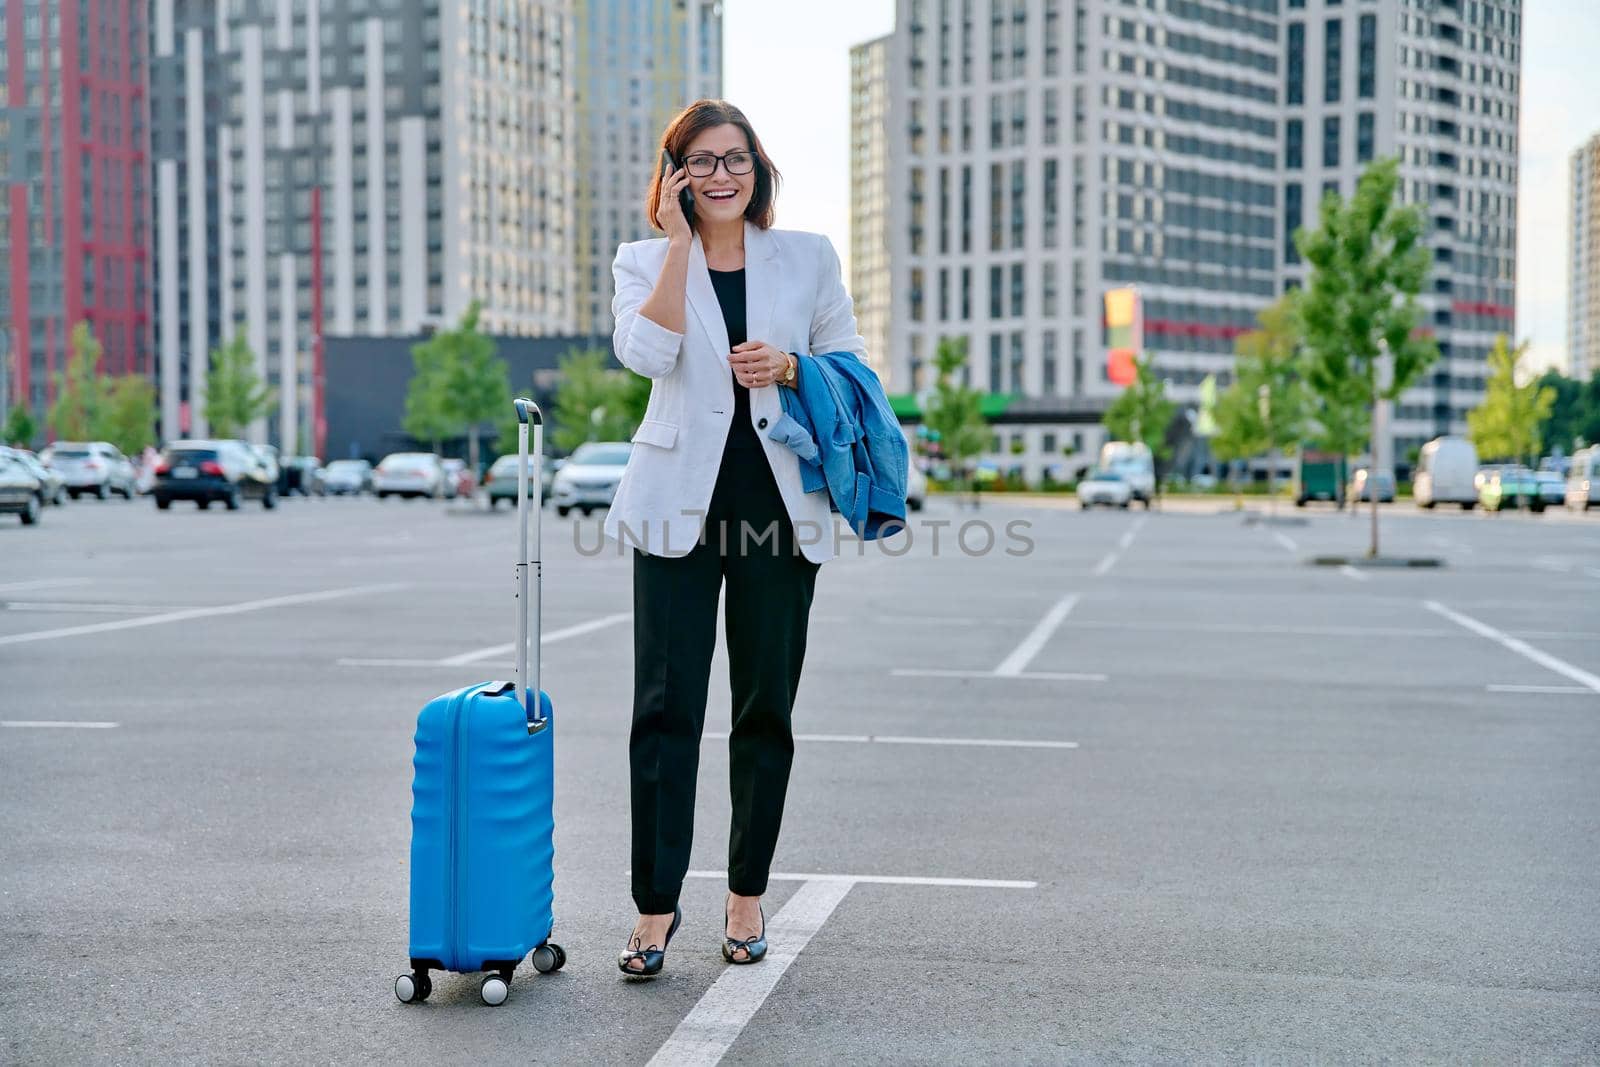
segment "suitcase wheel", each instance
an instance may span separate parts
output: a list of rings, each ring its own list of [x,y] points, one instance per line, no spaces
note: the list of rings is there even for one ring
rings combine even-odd
[[[431,980],[426,972],[414,972],[398,976],[395,981],[395,994],[400,1003],[413,1003],[425,1001],[431,993]]]
[[[566,955],[561,946],[553,943],[548,943],[535,949],[532,955],[532,962],[535,969],[542,974],[547,974],[560,970],[566,962]]]
[[[498,975],[490,975],[483,979],[480,986],[480,995],[484,1004],[491,1006],[499,1006],[506,1001],[509,991],[509,985],[505,978]]]

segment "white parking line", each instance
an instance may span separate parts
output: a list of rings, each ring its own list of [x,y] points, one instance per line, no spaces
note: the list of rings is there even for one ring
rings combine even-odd
[[[68,721],[0,721],[0,727],[9,728],[57,728],[80,729],[106,729],[117,728],[119,724],[114,722]]]
[[[53,602],[37,601],[10,601],[0,603],[0,610],[64,614],[78,613],[89,614],[112,614],[139,615],[182,610],[173,605],[148,605],[97,603],[62,601]]]
[[[441,659],[397,659],[343,658],[336,661],[339,666],[364,667],[416,667],[433,668],[472,665],[496,668],[503,667],[507,664],[483,662],[490,657],[515,651],[515,642],[478,650]],[[580,636],[631,618],[631,613],[618,613],[542,634],[540,640],[541,646]]]
[[[1102,576],[1112,569],[1131,545],[1138,532],[1147,520],[1147,516],[1140,516],[1118,541],[1118,548],[1103,558],[1093,571],[1096,576]]]
[[[683,1067],[718,1064],[796,958],[853,887],[851,881],[807,881],[768,922],[769,953],[759,967],[729,967],[706,992],[651,1059],[650,1067]]]
[[[1108,675],[1098,673],[1044,672],[1020,672],[1013,674],[1003,675],[993,671],[926,668],[897,668],[890,671],[893,677],[953,677],[1022,679],[1027,680],[1102,682],[1107,681]]]
[[[1077,594],[1067,594],[1052,607],[1012,653],[995,668],[994,674],[1001,676],[1015,676],[1021,673],[1028,663],[1038,652],[1076,604],[1079,598]]]
[[[845,743],[977,747],[1000,747],[1066,749],[1079,749],[1079,743],[1067,741],[927,737],[825,734],[796,734],[793,739],[797,742],[818,743]],[[703,734],[703,740],[727,740],[730,735],[725,732],[707,732]]]
[[[1296,553],[1299,549],[1297,543],[1286,535],[1277,531],[1273,531],[1273,537],[1278,543],[1288,551]]]
[[[0,593],[14,592],[47,588],[57,588],[92,584],[92,580],[87,578],[59,578],[57,579],[38,579],[11,583],[0,585]]]
[[[856,883],[944,887],[1028,890],[1037,888],[1037,881],[877,875],[842,873],[811,873],[773,872],[768,875],[769,881],[827,881]],[[715,870],[690,870],[686,876],[693,878],[726,880],[728,872]]]
[[[48,630],[0,636],[0,645],[9,645],[143,627],[210,617],[239,614],[278,607],[321,602],[353,596],[404,589],[407,583],[386,583],[267,598],[227,605],[189,609],[129,619]]]
[[[1584,687],[1566,686],[1521,685],[1515,684],[1491,684],[1485,687],[1488,692],[1538,694],[1586,694],[1590,691]]]
[[[1429,600],[1424,602],[1427,608],[1486,638],[1490,639],[1546,668],[1578,682],[1589,690],[1600,693],[1600,677],[1572,665],[1554,656],[1537,649],[1478,620],[1454,611],[1435,601]]]
[[[1369,576],[1361,572],[1352,565],[1346,564],[1339,568],[1340,573],[1352,579],[1365,582],[1369,580]]]
[[[632,618],[631,613],[624,612],[606,616],[541,635],[540,645],[583,635]],[[452,666],[467,664],[516,651],[515,642],[494,646],[442,659],[440,664]]]

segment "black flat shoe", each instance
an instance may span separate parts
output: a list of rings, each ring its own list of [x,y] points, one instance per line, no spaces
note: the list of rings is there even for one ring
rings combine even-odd
[[[659,974],[664,966],[665,952],[673,936],[681,924],[681,907],[675,908],[673,921],[665,936],[664,944],[658,948],[653,945],[641,948],[637,936],[629,941],[630,948],[619,954],[619,968],[625,976],[632,978],[650,978]],[[629,964],[636,961],[642,962],[642,969],[632,969]]]
[[[737,965],[752,964],[763,959],[767,951],[768,945],[766,940],[764,910],[758,905],[762,920],[761,932],[754,937],[742,940],[725,936],[721,954],[727,962]],[[745,951],[745,958],[736,958],[734,953],[739,950]],[[727,915],[725,910],[725,931],[726,933]]]

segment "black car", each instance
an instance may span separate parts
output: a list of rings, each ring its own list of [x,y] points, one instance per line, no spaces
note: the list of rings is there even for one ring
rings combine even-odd
[[[12,513],[20,515],[22,525],[33,525],[37,523],[44,507],[45,484],[15,457],[0,455],[0,513]]]
[[[235,440],[193,440],[173,442],[166,447],[156,467],[156,480],[151,492],[159,509],[166,510],[174,500],[193,500],[201,510],[208,508],[213,501],[221,502],[230,510],[237,510],[244,500],[259,500],[265,509],[275,508],[278,500],[275,472],[244,442]]]

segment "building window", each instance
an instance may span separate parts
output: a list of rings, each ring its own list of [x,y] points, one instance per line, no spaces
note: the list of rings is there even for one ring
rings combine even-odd
[[[1359,43],[1358,66],[1358,96],[1362,99],[1373,99],[1375,95],[1377,36],[1377,28],[1376,15],[1363,13],[1360,17],[1358,35]]]
[[[1329,18],[1325,24],[1324,73],[1324,103],[1334,103],[1340,100],[1342,88],[1341,80],[1342,66],[1342,20],[1338,18]]]
[[[1003,339],[1001,334],[994,333],[990,335],[989,356],[989,392],[1000,392],[1003,380],[1002,375]]]
[[[991,319],[999,320],[1003,315],[1004,295],[1004,269],[1000,266],[990,266],[990,288],[989,315]]]
[[[1375,115],[1371,112],[1363,112],[1358,115],[1357,154],[1357,163],[1365,163],[1371,161],[1374,155],[1375,125]]]
[[[1288,54],[1286,64],[1286,102],[1291,105],[1304,104],[1305,25],[1301,21],[1288,24],[1287,37]]]
[[[1323,144],[1322,161],[1324,167],[1332,168],[1339,166],[1340,117],[1336,115],[1331,115],[1324,118],[1323,127]]]
[[[1287,120],[1285,128],[1285,165],[1287,169],[1296,170],[1301,169],[1303,165],[1303,120],[1297,118]]]
[[[1044,162],[1043,187],[1044,215],[1043,240],[1044,247],[1048,249],[1058,247],[1058,160],[1047,158]]]
[[[924,273],[921,268],[914,268],[911,273],[911,291],[910,296],[912,321],[923,321]]]
[[[1013,263],[1010,268],[1010,312],[1012,317],[1021,318],[1024,313],[1024,266],[1020,263]]]
[[[1284,262],[1289,265],[1297,264],[1301,261],[1299,253],[1294,241],[1295,232],[1301,227],[1303,211],[1302,202],[1302,186],[1298,182],[1285,184],[1284,231],[1285,235]]]

